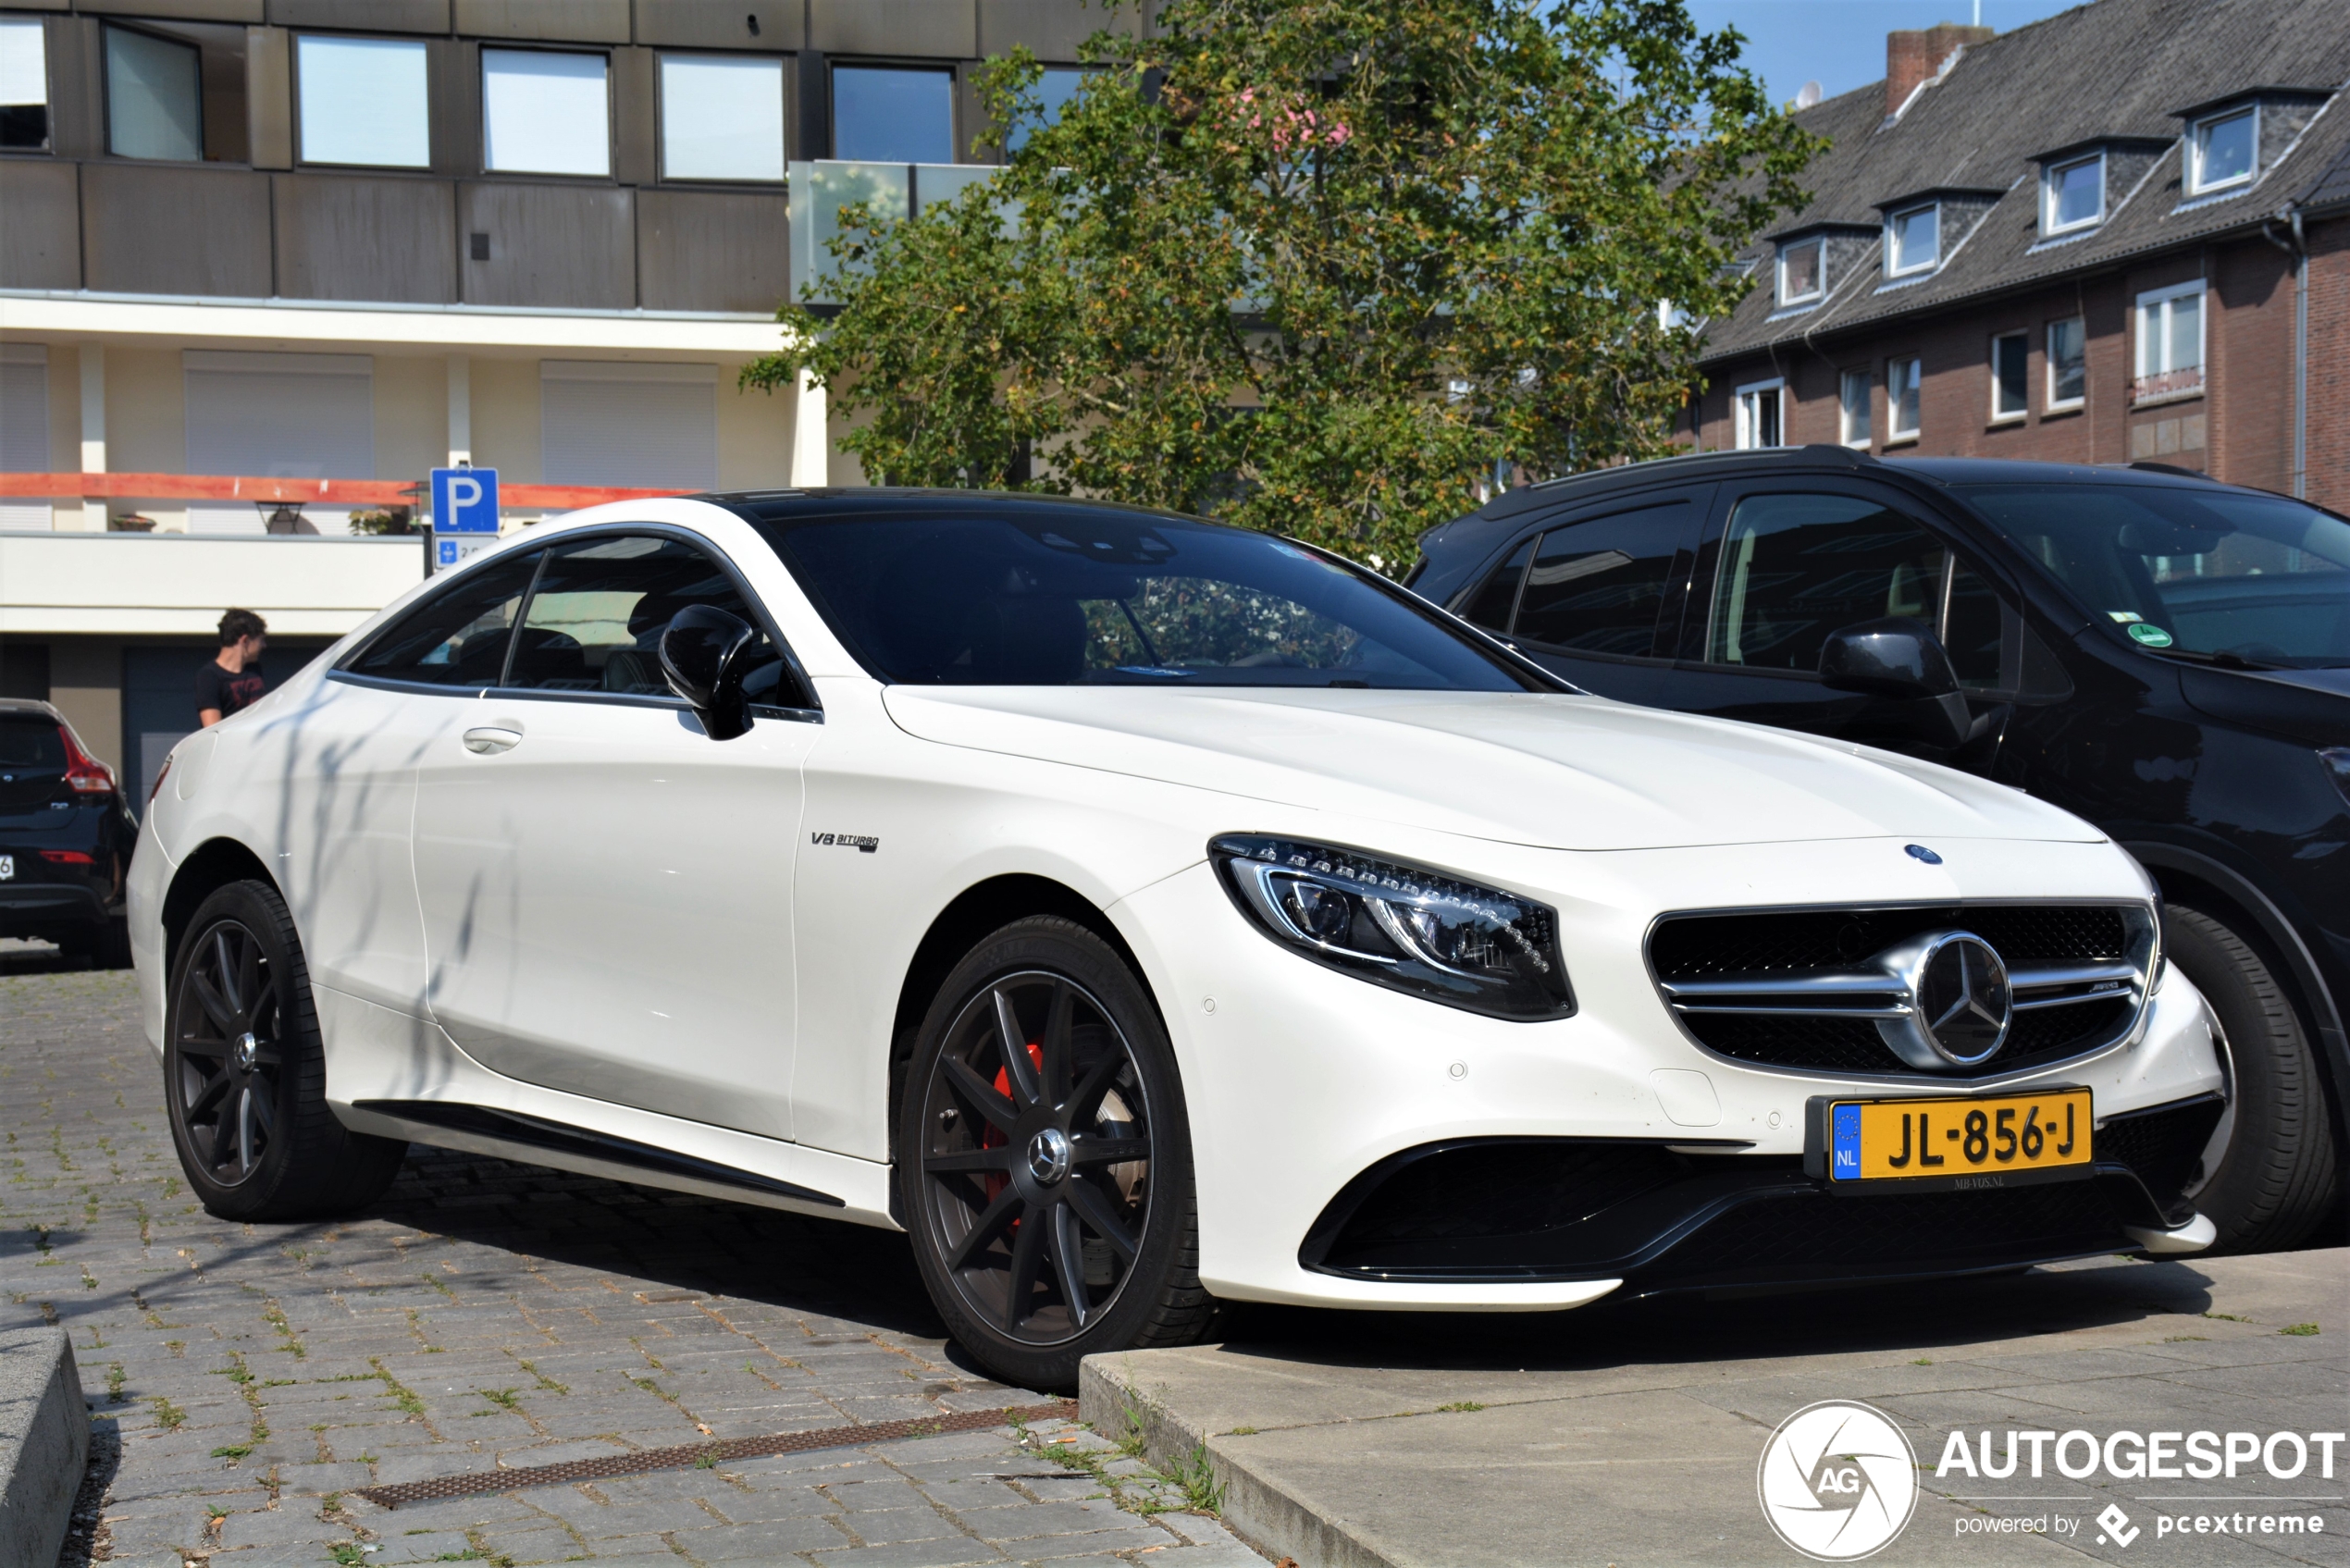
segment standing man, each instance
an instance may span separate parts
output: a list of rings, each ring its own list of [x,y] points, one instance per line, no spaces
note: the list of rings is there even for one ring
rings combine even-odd
[[[266,626],[262,617],[247,610],[232,608],[225,612],[218,624],[219,648],[216,661],[201,668],[194,685],[200,727],[209,727],[259,700],[268,687],[259,662],[266,648]]]

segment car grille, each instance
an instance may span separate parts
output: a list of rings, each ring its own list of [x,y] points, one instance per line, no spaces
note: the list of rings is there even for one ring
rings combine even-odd
[[[1659,921],[1648,941],[1651,969],[1677,1020],[1705,1048],[1734,1061],[1846,1076],[1899,1076],[1957,1080],[2032,1070],[2093,1053],[2127,1037],[2141,1014],[2154,944],[2153,916],[2143,905],[1925,905],[1886,908],[1795,909],[1669,916]],[[1879,957],[1913,938],[1953,930],[1972,932],[1991,945],[2009,968],[2016,1006],[2006,1037],[1992,1058],[1973,1068],[1923,1072],[1896,1053],[1879,1024],[1907,1012],[1908,994]]]
[[[1657,1144],[1547,1139],[1478,1140],[1410,1149],[1364,1172],[1332,1201],[1302,1244],[1299,1262],[1311,1270],[1354,1278],[1489,1281],[1622,1278],[1632,1291],[1750,1284],[1820,1282],[2002,1267],[2134,1247],[2125,1226],[2172,1226],[2186,1217],[2183,1197],[2222,1107],[2215,1095],[2109,1119],[2096,1130],[2094,1172],[2078,1179],[1987,1191],[1831,1191],[1804,1172],[1801,1156],[1681,1152]]]

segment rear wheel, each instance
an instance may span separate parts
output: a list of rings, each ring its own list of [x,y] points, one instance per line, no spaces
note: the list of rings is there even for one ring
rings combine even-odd
[[[2209,1004],[2220,1029],[2224,1064],[2230,1079],[2230,1105],[2189,1195],[2220,1232],[2213,1253],[2250,1253],[2292,1248],[2313,1233],[2336,1199],[2336,1158],[2325,1091],[2303,1021],[2260,953],[2216,918],[2182,905],[2165,905],[2165,951]]]
[[[166,1019],[165,1091],[174,1142],[192,1187],[210,1213],[237,1220],[287,1220],[330,1216],[364,1206],[380,1195],[396,1174],[406,1147],[402,1142],[350,1132],[327,1105],[324,1059],[305,969],[291,917],[274,888],[248,880],[217,889],[195,911],[173,968]]]
[[[1207,1331],[1217,1307],[1196,1276],[1196,1223],[1187,1119],[1170,1045],[1144,989],[1115,951],[1086,929],[1056,916],[1018,920],[980,944],[946,979],[918,1035],[900,1115],[898,1151],[903,1206],[926,1286],[955,1339],[996,1378],[1045,1390],[1072,1389],[1082,1357],[1107,1351],[1191,1342]]]

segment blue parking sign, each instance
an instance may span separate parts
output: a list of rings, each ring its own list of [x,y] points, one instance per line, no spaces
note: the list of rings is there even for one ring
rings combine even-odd
[[[496,534],[499,529],[498,475],[494,468],[434,468],[430,475],[433,532],[437,534]]]

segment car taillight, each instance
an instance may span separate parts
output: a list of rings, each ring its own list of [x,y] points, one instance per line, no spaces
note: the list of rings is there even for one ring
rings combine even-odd
[[[80,749],[70,731],[61,728],[59,734],[67,757],[65,782],[75,792],[83,794],[110,793],[117,788],[114,775],[105,764],[90,757]]]
[[[57,864],[84,865],[94,864],[93,858],[88,853],[70,850],[42,850],[41,855],[45,861]]]

